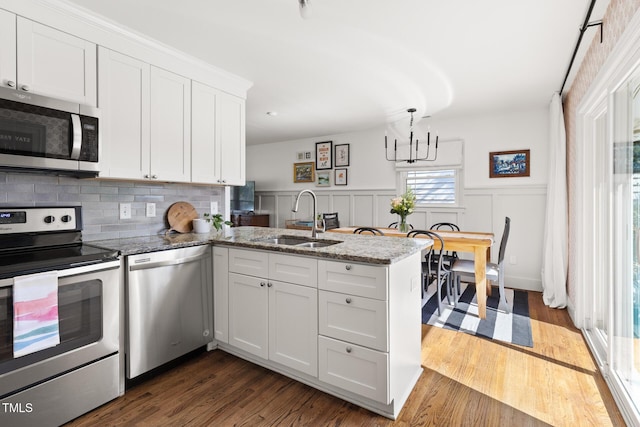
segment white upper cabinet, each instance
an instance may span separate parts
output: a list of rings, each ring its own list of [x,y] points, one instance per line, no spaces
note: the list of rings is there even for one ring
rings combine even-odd
[[[191,112],[191,80],[162,69],[151,66],[151,109],[150,113],[151,127],[151,151],[150,164],[151,178],[164,181],[187,182],[191,181],[191,128],[190,124]]]
[[[191,176],[192,182],[231,185],[244,185],[245,181],[245,100],[195,81],[192,81],[192,163]]]
[[[0,54],[2,85],[22,91],[49,96],[93,106],[97,105],[97,75],[96,44],[18,16],[14,23],[5,11],[1,13],[3,50]],[[16,71],[10,71],[12,51],[16,59],[12,61]]]
[[[16,60],[17,56],[16,49],[16,15],[0,9],[0,40],[2,40],[0,47],[0,85],[3,87],[15,88],[17,83],[17,69]]]
[[[150,95],[150,68],[149,64],[111,50],[99,47],[99,88],[101,117],[102,153],[100,161],[100,177],[142,179],[150,173],[149,159],[150,149],[149,109]]]
[[[191,150],[190,139],[190,80],[183,77],[122,54],[99,47],[99,86],[102,138],[101,177],[125,179],[146,179],[176,182],[189,182]]]
[[[222,184],[229,185],[245,185],[245,100],[221,91],[217,98],[216,109],[216,129],[217,141],[221,148],[221,170]]]
[[[216,141],[216,98],[219,91],[213,88],[195,81],[192,81],[192,118],[191,122],[192,130],[192,161],[191,178],[193,182],[217,184],[221,182],[220,169],[220,146]]]

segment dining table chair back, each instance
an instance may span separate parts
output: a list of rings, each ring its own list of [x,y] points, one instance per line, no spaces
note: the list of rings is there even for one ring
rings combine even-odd
[[[340,225],[337,212],[333,213],[323,213],[322,216],[323,221],[324,219],[325,226],[325,230],[335,229],[340,227]]]
[[[454,223],[448,222],[439,222],[434,224],[430,228],[430,230],[436,230],[457,231],[461,231],[458,225]],[[446,251],[444,254],[444,261],[450,268],[458,258],[457,252],[453,251]]]
[[[446,287],[447,299],[449,304],[453,304],[457,303],[458,297],[455,291],[452,280],[450,267],[444,262],[444,242],[441,236],[432,230],[412,230],[407,233],[407,238],[414,238],[422,236],[427,237],[438,243],[440,249],[434,249],[434,245],[425,256],[425,260],[422,263],[422,274],[423,278],[422,295],[424,299],[424,293],[428,288],[429,284],[434,281],[436,286],[438,309],[438,315],[442,315],[442,300],[441,289],[444,284]]]
[[[506,247],[510,232],[510,218],[505,216],[505,223],[500,245],[498,263],[487,263],[486,268],[486,280],[497,281],[499,286],[500,299],[499,308],[501,307],[507,312],[511,312],[505,296],[504,283],[504,262]],[[451,269],[455,285],[459,290],[460,286],[460,274],[469,274],[473,275],[475,271],[475,263],[471,260],[464,260],[458,259],[453,264]]]
[[[454,223],[446,222],[441,222],[433,224],[430,228],[430,230],[445,230],[456,231],[460,231],[460,229],[458,225]]]
[[[357,227],[353,232],[353,234],[372,233],[370,234],[383,236],[384,234],[382,231],[376,228],[370,227]]]

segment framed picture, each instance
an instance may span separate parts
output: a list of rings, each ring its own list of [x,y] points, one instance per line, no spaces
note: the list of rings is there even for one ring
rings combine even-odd
[[[316,143],[316,170],[324,170],[333,168],[332,157],[332,151],[333,145],[332,141],[328,141],[324,142],[320,142]]]
[[[350,158],[350,151],[349,153],[350,148],[349,144],[339,144],[335,146],[334,158],[335,160],[335,167],[340,167],[349,166]]]
[[[314,162],[304,162],[302,163],[294,163],[293,168],[293,173],[294,183],[311,182],[315,182],[314,171]]]
[[[339,169],[335,169],[334,172],[335,174],[334,179],[334,183],[336,186],[339,185],[347,185],[347,181],[348,171],[347,169],[341,169],[343,168]]]
[[[316,175],[316,186],[319,187],[326,187],[330,186],[330,171],[318,171]]]
[[[530,176],[530,150],[519,150],[495,152],[490,152],[489,155],[490,178],[519,177],[526,177]]]

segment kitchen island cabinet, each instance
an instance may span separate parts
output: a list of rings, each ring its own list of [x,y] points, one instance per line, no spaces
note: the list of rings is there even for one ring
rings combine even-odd
[[[421,344],[421,256],[419,251],[384,265],[279,253],[262,249],[226,248],[224,241],[214,242],[217,251],[228,249],[228,277],[219,277],[214,287],[228,288],[228,301],[216,301],[215,306],[227,311],[228,319],[228,340],[218,342],[218,348],[278,372],[390,418],[396,418],[422,371],[420,362]]]

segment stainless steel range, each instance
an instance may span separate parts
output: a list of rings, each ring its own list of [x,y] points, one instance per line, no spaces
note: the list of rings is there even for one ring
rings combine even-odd
[[[118,396],[119,392],[119,321],[120,303],[119,292],[120,264],[118,252],[81,242],[82,214],[80,207],[46,207],[0,208],[0,422],[1,426],[60,425]]]

